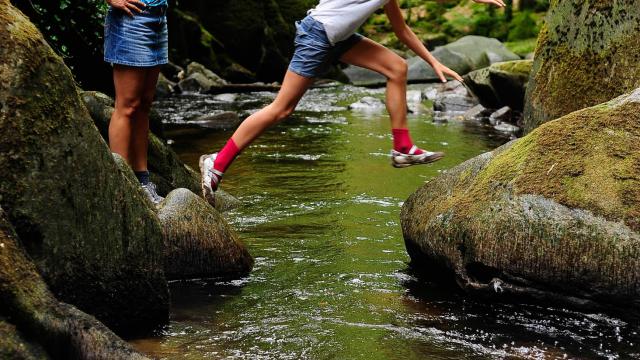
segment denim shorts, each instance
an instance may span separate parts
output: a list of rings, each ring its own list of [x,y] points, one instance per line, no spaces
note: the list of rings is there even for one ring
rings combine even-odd
[[[326,73],[332,65],[336,63],[342,55],[350,49],[364,37],[359,34],[353,34],[348,38],[333,45],[330,43],[323,25],[312,17],[308,16],[302,20],[296,22],[295,51],[289,66],[289,70],[299,75],[309,78],[313,78],[318,77]]]
[[[141,67],[149,67],[168,63],[168,35],[166,15],[166,6],[145,7],[142,13],[134,13],[132,17],[120,10],[110,7],[105,20],[104,31],[104,61],[114,64]]]

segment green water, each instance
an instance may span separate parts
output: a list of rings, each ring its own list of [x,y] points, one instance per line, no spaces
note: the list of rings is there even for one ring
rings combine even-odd
[[[481,125],[454,120],[446,124],[434,124],[428,111],[416,112],[408,118],[414,139],[420,147],[446,152],[448,157],[435,164],[404,169],[392,169],[387,155],[391,144],[387,113],[356,113],[341,107],[365,95],[381,96],[381,92],[353,88],[313,89],[292,118],[267,132],[238,158],[226,175],[222,187],[242,200],[244,207],[225,215],[256,258],[256,267],[249,277],[233,281],[198,280],[171,283],[173,307],[170,324],[153,337],[133,341],[135,346],[155,357],[174,359],[226,358],[233,359],[388,359],[579,358],[638,355],[638,328],[611,317],[529,305],[485,304],[468,300],[448,290],[419,281],[410,271],[399,223],[401,203],[416,189],[445,170],[507,141]],[[160,110],[176,123],[220,108],[249,113],[269,102],[273,93],[243,94],[232,103],[220,102],[209,96],[186,96],[159,103]],[[196,167],[199,154],[220,148],[232,132],[187,131],[182,126],[168,132],[174,148],[189,165]]]

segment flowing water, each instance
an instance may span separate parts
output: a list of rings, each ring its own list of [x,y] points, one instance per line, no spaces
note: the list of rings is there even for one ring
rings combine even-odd
[[[476,302],[429,283],[419,281],[410,271],[399,222],[401,204],[413,191],[441,172],[509,140],[482,125],[453,120],[446,124],[433,124],[431,112],[418,109],[408,118],[415,142],[423,148],[445,151],[448,157],[435,164],[396,170],[389,165],[389,120],[385,112],[357,112],[346,110],[346,105],[364,96],[383,97],[382,90],[343,87],[311,89],[292,118],[267,132],[238,158],[226,175],[222,187],[242,200],[245,206],[225,215],[257,260],[254,271],[247,277],[236,281],[197,280],[171,283],[172,307],[171,323],[152,337],[133,341],[135,347],[156,357],[171,359],[359,359],[610,358],[640,358],[640,327],[603,314],[587,314],[559,308]],[[274,97],[269,92],[220,97],[188,95],[161,101],[158,107],[168,120],[173,147],[187,163],[197,168],[198,155],[220,148],[232,132],[208,132],[183,126],[190,118],[224,109],[246,114],[260,108]]]

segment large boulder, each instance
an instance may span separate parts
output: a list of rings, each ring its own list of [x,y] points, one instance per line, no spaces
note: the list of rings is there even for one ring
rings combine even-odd
[[[607,103],[575,112],[543,125],[525,137],[463,163],[423,186],[405,202],[401,215],[403,234],[413,265],[440,281],[454,281],[461,287],[471,292],[497,298],[532,297],[546,301],[555,300],[590,309],[620,311],[631,317],[640,317],[640,89]]]
[[[484,68],[494,63],[521,59],[520,57],[510,51],[496,39],[477,36],[466,36],[454,42],[437,48],[432,53],[435,58],[448,67],[462,75],[474,70]],[[422,82],[435,82],[440,80],[431,67],[421,57],[415,56],[408,59],[408,81],[413,83]],[[370,70],[353,66],[345,68],[344,72],[352,84],[362,86],[382,85],[386,83],[384,76]]]
[[[525,131],[529,132],[541,124],[574,111],[601,103],[640,86],[640,62],[638,58],[640,50],[640,0],[593,1],[569,0],[552,2],[538,40],[531,77],[527,91],[524,116]]]
[[[523,111],[525,93],[532,65],[532,60],[517,60],[515,61],[496,63],[486,68],[474,71],[464,76],[465,83],[476,96],[482,105],[488,108],[498,108],[506,106],[519,111]]]
[[[166,246],[165,267],[166,274],[169,279],[207,278],[218,277],[230,278],[239,277],[250,272],[253,265],[253,258],[221,215],[204,200],[187,189],[177,189],[169,193],[161,205],[158,215],[163,226]]]
[[[0,337],[0,359],[46,359],[51,357],[61,359],[147,359],[135,352],[132,348],[96,319],[72,306],[58,301],[49,290],[34,264],[30,260],[12,226],[8,221],[4,212],[0,208]]]
[[[198,194],[201,194],[200,174],[181,161],[176,153],[161,139],[153,133],[149,133],[148,165],[152,181],[156,184],[160,195],[165,196],[172,190],[178,188],[186,188]],[[113,110],[113,99],[106,95],[95,91],[82,91],[82,98],[95,124],[105,140],[108,141],[108,128]],[[240,201],[233,196],[219,189],[211,203],[218,211],[226,211],[240,206]]]
[[[145,331],[168,320],[169,294],[163,271],[163,241],[160,222],[145,201],[140,189],[124,180],[118,171],[109,150],[93,123],[77,92],[74,80],[69,70],[47,44],[32,23],[6,0],[0,0],[0,74],[0,147],[0,203],[45,280],[57,297],[93,315],[120,333]]]

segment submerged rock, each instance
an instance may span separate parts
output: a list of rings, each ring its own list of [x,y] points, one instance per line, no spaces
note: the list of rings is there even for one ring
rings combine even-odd
[[[66,359],[146,359],[96,319],[72,306],[58,301],[49,290],[35,266],[29,258],[12,226],[8,221],[4,212],[0,208],[0,337],[0,359],[45,359],[49,358]]]
[[[359,101],[349,105],[349,109],[351,110],[367,112],[378,112],[385,111],[386,107],[383,101],[377,98],[366,96],[359,100]]]
[[[435,101],[433,106],[435,111],[446,112],[466,112],[478,104],[473,98],[467,96],[455,94],[446,94],[446,93],[437,97]]]
[[[166,246],[165,271],[169,279],[182,279],[206,277],[239,277],[250,272],[253,266],[253,259],[247,250],[219,213],[204,200],[187,189],[176,189],[167,195],[166,199],[162,203],[158,215],[163,226]]]
[[[552,2],[538,40],[531,77],[527,91],[524,115],[525,132],[528,132],[545,122],[583,108],[596,105],[640,86],[640,62],[637,57],[640,52],[640,4],[637,0],[597,1],[565,0]]]
[[[423,186],[404,203],[401,216],[404,238],[414,266],[440,282],[453,282],[470,292],[502,299],[522,298],[559,301],[587,309],[623,312],[625,317],[640,317],[640,175],[640,89],[601,105],[575,112],[543,125],[525,137],[463,163]]]
[[[47,44],[33,24],[5,0],[0,0],[0,78],[4,79],[0,87],[0,175],[0,203],[42,276],[59,299],[72,304],[96,317],[120,333],[146,331],[168,320],[169,294],[163,271],[162,232],[157,218],[135,186],[126,181],[119,173],[108,148],[98,132],[77,92],[71,72]]]
[[[242,121],[236,112],[227,111],[220,113],[201,116],[190,122],[196,124],[200,127],[208,129],[221,130],[225,130],[234,129],[239,126]]]
[[[532,65],[532,60],[520,60],[493,64],[489,67],[474,71],[464,76],[466,84],[484,106],[491,108],[498,108],[504,106],[508,106],[518,111],[522,111],[524,104],[524,97]]]

